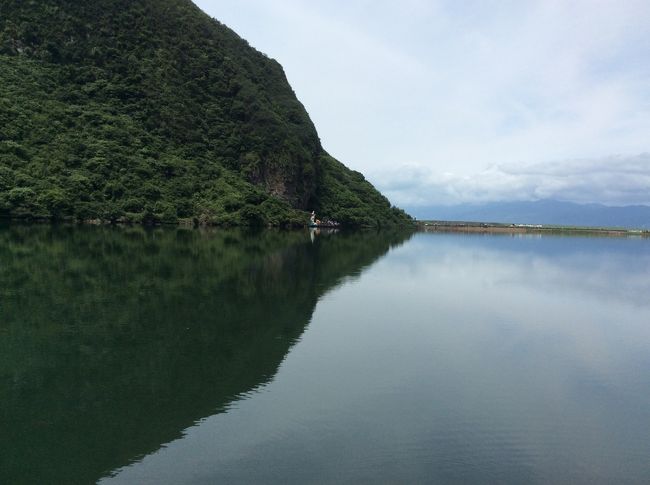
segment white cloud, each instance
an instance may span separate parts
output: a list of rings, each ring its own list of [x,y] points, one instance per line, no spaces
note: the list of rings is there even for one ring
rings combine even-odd
[[[502,183],[501,195],[531,195],[531,183],[540,194],[558,192],[566,180],[546,178],[544,183],[498,171],[505,167],[531,167],[544,161],[575,159],[608,161],[607,154],[618,153],[623,158],[650,151],[650,32],[650,3],[646,0],[562,0],[500,1],[406,0],[402,2],[358,0],[199,0],[197,4],[230,26],[256,47],[282,62],[292,85],[314,120],[325,148],[347,165],[377,180],[414,160],[428,174],[452,173],[456,175],[428,177],[434,185],[427,191],[457,198],[496,193]],[[626,200],[639,191],[639,181],[624,174],[615,180],[633,184],[612,194],[595,175],[581,182],[598,184],[588,193],[598,201]],[[393,202],[423,197],[420,193],[404,194],[402,190]],[[577,198],[578,176],[570,184]]]
[[[499,164],[474,174],[462,176],[450,173],[437,173],[425,166],[414,164],[404,166],[397,170],[375,174],[372,180],[395,204],[408,206],[506,201],[510,200],[525,201],[545,199],[554,199],[582,203],[602,203],[608,205],[650,204],[650,154],[629,157],[614,156],[605,158],[568,160],[534,164]]]

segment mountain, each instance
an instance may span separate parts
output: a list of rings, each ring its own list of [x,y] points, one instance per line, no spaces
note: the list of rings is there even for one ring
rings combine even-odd
[[[378,225],[408,221],[405,212],[395,208],[359,173],[350,170],[325,152],[307,112],[295,96],[279,63],[254,49],[230,29],[205,14],[189,0],[0,0],[0,216],[13,217],[145,222],[175,222],[179,218],[207,224],[304,224],[309,209],[349,225]]]
[[[633,206],[614,207],[597,204],[580,204],[551,200],[538,200],[540,201],[500,202],[481,204],[464,204],[453,206],[438,206],[416,207],[410,208],[410,213],[420,220],[439,220],[480,222],[536,224],[593,227],[612,227],[650,229],[650,206],[637,205]]]

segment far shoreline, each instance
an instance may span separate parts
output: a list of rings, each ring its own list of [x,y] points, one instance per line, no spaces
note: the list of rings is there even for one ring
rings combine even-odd
[[[566,235],[601,236],[618,237],[637,237],[650,238],[650,230],[637,229],[569,226],[558,226],[550,225],[528,224],[487,223],[477,222],[451,221],[419,220],[417,224],[418,228],[425,232],[483,233],[496,234],[533,234]]]

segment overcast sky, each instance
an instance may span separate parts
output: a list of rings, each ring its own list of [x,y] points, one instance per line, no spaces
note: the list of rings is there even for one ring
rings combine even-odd
[[[282,63],[290,83],[315,123],[325,149],[348,166],[363,173],[398,206],[498,200],[527,200],[547,198],[618,205],[632,203],[650,204],[650,0],[538,0],[523,1],[469,0],[196,0],[204,11],[228,25],[256,48]]]

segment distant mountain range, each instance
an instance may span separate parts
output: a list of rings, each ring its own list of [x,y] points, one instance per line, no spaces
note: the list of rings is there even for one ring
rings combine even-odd
[[[535,224],[577,226],[600,227],[618,227],[627,228],[650,229],[650,206],[639,205],[631,206],[614,207],[597,204],[580,204],[551,200],[540,200],[538,201],[508,202],[500,202],[480,204],[463,204],[452,206],[432,206],[410,207],[406,209],[412,216],[420,220],[435,220]]]

